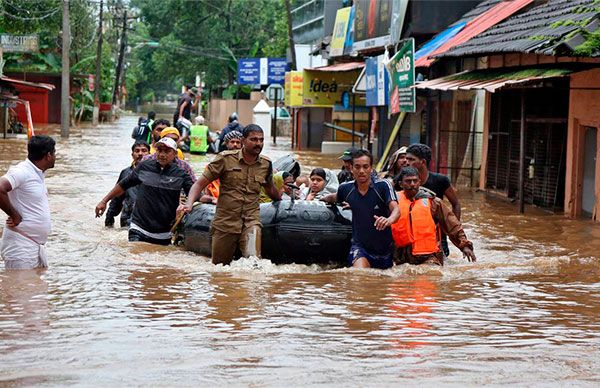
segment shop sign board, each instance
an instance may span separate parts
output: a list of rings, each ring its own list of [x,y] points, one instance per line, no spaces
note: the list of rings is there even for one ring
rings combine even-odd
[[[298,107],[302,106],[303,102],[303,71],[292,71],[285,74],[285,105],[291,107]]]
[[[5,53],[24,52],[38,52],[38,36],[34,34],[26,35],[18,35],[6,34],[2,33],[4,34],[0,34],[0,45]]]
[[[344,54],[344,47],[348,30],[351,7],[345,7],[337,11],[336,19],[331,43],[330,48],[330,56],[333,57],[340,56]]]
[[[335,105],[342,105],[342,96],[344,92],[351,92],[355,82],[360,73],[360,70],[344,71],[317,71],[305,69],[303,73],[303,106],[310,107],[332,107]],[[362,99],[357,99],[357,103],[364,103]]]
[[[385,69],[384,60],[384,55],[366,58],[366,68],[365,72],[366,80],[366,106],[384,106],[388,104],[388,99],[389,77]]]
[[[389,74],[390,80],[389,110],[390,114],[401,112],[415,112],[416,106],[416,93],[413,87],[415,78],[414,63],[414,39],[411,38],[404,41],[398,51],[386,65],[387,70]]]

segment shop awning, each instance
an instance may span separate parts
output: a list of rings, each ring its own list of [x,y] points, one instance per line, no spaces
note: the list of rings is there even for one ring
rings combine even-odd
[[[520,10],[526,6],[533,2],[533,0],[505,0],[497,4],[485,12],[471,20],[463,28],[433,51],[415,61],[415,67],[429,67],[435,60],[435,56],[443,53],[458,45],[467,41],[487,30]]]
[[[305,70],[314,71],[338,72],[351,71],[361,69],[365,67],[365,62],[350,62],[348,63],[340,63],[328,66],[324,66],[315,68],[307,69]]]
[[[492,93],[500,89],[513,86],[525,84],[545,79],[558,78],[567,76],[575,70],[570,69],[561,68],[530,68],[532,69],[510,70],[481,70],[469,71],[435,79],[417,83],[414,88],[420,89],[441,90],[445,91],[460,90],[485,90]]]
[[[13,84],[27,86],[37,88],[45,89],[49,91],[55,90],[55,86],[51,84],[41,83],[30,82],[11,78],[9,77],[2,76],[1,78],[0,76],[0,81],[1,81]]]

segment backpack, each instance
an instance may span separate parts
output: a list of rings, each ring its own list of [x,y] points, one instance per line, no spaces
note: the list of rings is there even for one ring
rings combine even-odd
[[[138,126],[134,127],[132,134],[132,138],[136,140],[148,141],[148,138],[151,130],[150,125],[150,120],[143,120]]]

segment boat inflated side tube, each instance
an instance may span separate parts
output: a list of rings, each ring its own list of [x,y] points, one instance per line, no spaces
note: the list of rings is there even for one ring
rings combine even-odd
[[[296,201],[284,200],[276,202],[261,204],[260,213],[263,226],[262,233],[262,256],[276,263],[296,263],[300,264],[327,263],[331,262],[345,265],[350,246],[352,232],[351,219],[351,212],[334,205],[328,205],[320,201]],[[209,204],[202,204],[195,207],[186,219],[184,229],[185,238],[184,243],[186,249],[210,257],[211,246],[210,225],[215,214],[216,206]]]

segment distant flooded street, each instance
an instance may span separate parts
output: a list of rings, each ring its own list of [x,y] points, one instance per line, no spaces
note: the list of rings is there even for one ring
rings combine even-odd
[[[92,385],[111,386],[286,385],[412,385],[599,385],[600,372],[600,226],[584,220],[569,220],[528,207],[523,217],[511,205],[468,191],[460,191],[465,231],[474,244],[478,262],[469,264],[453,246],[447,266],[442,268],[399,266],[387,271],[322,268],[318,266],[274,265],[266,260],[242,259],[226,267],[212,265],[209,259],[173,246],[163,247],[128,243],[125,230],[104,228],[104,219],[94,219],[94,206],[114,184],[121,169],[130,163],[131,130],[137,117],[123,117],[117,124],[73,130],[69,140],[60,140],[58,131],[50,130],[57,140],[57,162],[46,178],[54,227],[48,243],[50,269],[44,272],[26,271],[6,272],[0,263],[0,385]],[[0,140],[0,175],[27,155],[25,140]],[[340,167],[335,156],[295,151],[305,171],[315,167]],[[276,148],[267,146],[264,152],[273,159],[290,152],[283,137]],[[211,157],[188,156],[198,175]],[[0,214],[1,229],[7,216]]]

